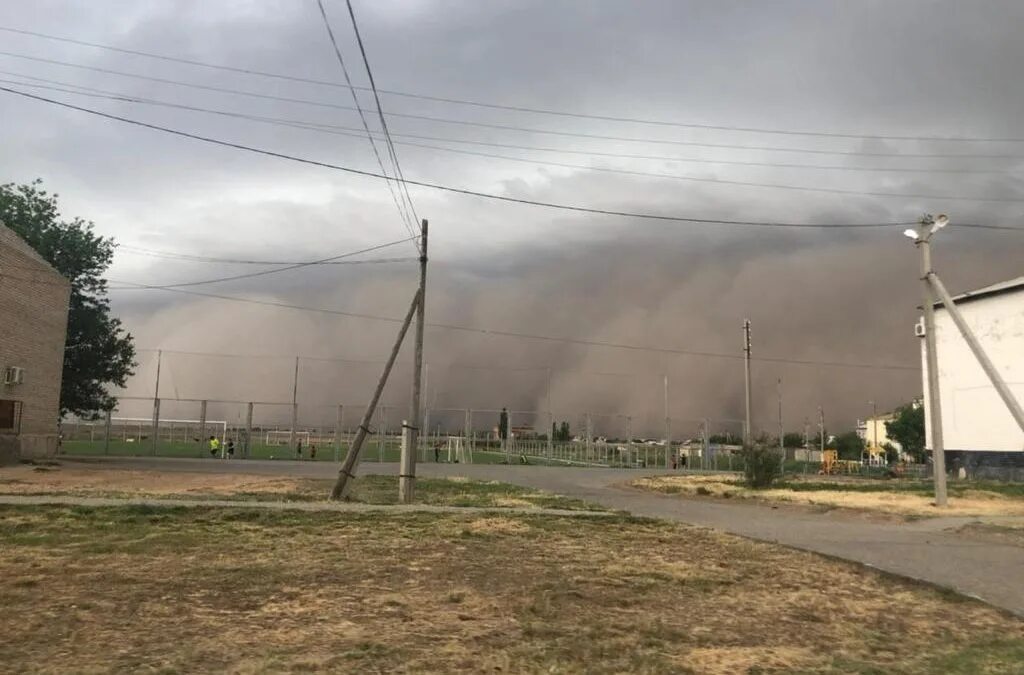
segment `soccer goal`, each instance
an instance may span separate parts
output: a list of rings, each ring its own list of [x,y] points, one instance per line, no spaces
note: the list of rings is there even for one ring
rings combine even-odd
[[[288,446],[291,440],[291,431],[287,430],[268,430],[265,434],[265,445],[270,446]],[[296,441],[301,442],[303,446],[309,447],[311,437],[309,431],[295,431],[295,437]]]
[[[463,437],[457,437],[449,436],[447,440],[447,453],[448,457],[447,461],[450,463],[460,463],[469,464],[473,463],[472,451],[467,446]]]
[[[226,442],[228,423],[222,420],[206,420],[205,423],[199,420],[173,419],[158,419],[158,440],[187,442],[203,441],[210,436],[217,436],[222,443]],[[126,442],[140,442],[153,431],[153,418],[111,417],[111,438],[120,438]],[[98,425],[105,424],[101,421],[92,423]]]

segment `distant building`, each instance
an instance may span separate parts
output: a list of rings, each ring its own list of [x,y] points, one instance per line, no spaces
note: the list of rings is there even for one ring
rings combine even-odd
[[[882,450],[888,444],[898,450],[902,450],[901,444],[888,436],[885,424],[892,421],[896,416],[891,413],[869,417],[862,421],[858,421],[857,433],[864,440],[866,449],[873,454]]]
[[[0,463],[25,458],[49,457],[57,454],[59,406],[70,291],[70,284],[25,242],[0,223]]]
[[[942,304],[937,302],[935,316],[936,346],[944,444],[951,469],[959,463],[969,469],[984,466],[1024,467],[1024,434],[1015,421]],[[989,357],[1019,401],[1024,401],[1024,276],[956,296],[953,300]],[[926,445],[931,448],[933,430],[930,412],[926,406]],[[928,395],[927,359],[922,338],[923,383],[926,400]],[[917,328],[917,334],[923,338],[923,321]]]

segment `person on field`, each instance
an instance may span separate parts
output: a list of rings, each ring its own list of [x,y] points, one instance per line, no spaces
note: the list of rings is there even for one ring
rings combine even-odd
[[[316,457],[317,449],[315,445],[311,443],[310,448],[310,459],[315,461]]]
[[[226,450],[227,458],[233,458],[235,451],[235,447],[234,440],[232,439],[227,441]]]
[[[296,459],[301,460],[302,458],[302,440],[298,439],[296,443]]]
[[[211,457],[216,457],[217,453],[220,448],[220,441],[214,436],[210,436],[209,441],[209,449]]]

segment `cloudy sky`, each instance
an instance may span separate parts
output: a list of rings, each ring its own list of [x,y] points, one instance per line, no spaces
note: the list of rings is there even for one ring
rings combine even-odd
[[[384,93],[381,98],[404,174],[409,179],[521,199],[618,211],[694,218],[825,224],[905,222],[925,212],[948,212],[954,222],[1023,226],[1024,89],[1016,70],[1024,60],[1024,5],[1018,2],[664,1],[469,2],[353,0],[377,86],[387,91],[521,108],[509,110]],[[728,226],[579,213],[496,201],[410,186],[417,213],[431,222],[429,314],[436,323],[708,353],[738,354],[742,318],[754,321],[755,355],[777,359],[915,368],[915,250],[898,228],[825,230]],[[38,177],[61,196],[65,214],[85,217],[124,246],[109,274],[113,280],[154,285],[199,280],[272,268],[153,257],[152,251],[220,258],[299,261],[326,257],[404,238],[407,232],[384,181],[184,139],[0,91],[0,180],[22,182]],[[0,86],[200,135],[363,171],[380,171],[348,89],[164,60],[0,30]],[[694,418],[738,419],[743,375],[737,359],[637,351],[431,329],[427,346],[435,406],[547,410],[547,368],[552,369],[551,406],[558,416],[632,416],[655,428],[662,414],[663,374],[671,377],[670,413],[685,430]],[[147,290],[118,290],[114,304],[142,348],[282,356],[278,359],[223,359],[168,355],[167,396],[288,400],[293,354],[372,361],[385,357],[392,324]],[[338,84],[345,83],[315,1],[97,2],[41,2],[0,4],[0,26],[182,59]],[[755,362],[756,420],[774,429],[776,380],[783,378],[787,426],[797,428],[822,405],[838,429],[851,426],[872,399],[885,409],[920,393],[919,374],[912,370]],[[415,285],[415,265],[402,263],[309,268],[192,288],[204,292],[399,317]],[[936,248],[937,266],[951,288],[962,290],[1022,274],[1024,233],[950,228]],[[303,361],[301,398],[309,407],[364,400],[378,364]],[[349,72],[358,87],[368,83],[344,2],[323,0]],[[154,355],[143,351],[129,394],[151,392]],[[406,242],[363,257],[410,257],[416,251]],[[400,406],[408,391],[401,371],[387,399]],[[372,95],[357,94],[376,133]],[[583,114],[545,115],[525,108]]]

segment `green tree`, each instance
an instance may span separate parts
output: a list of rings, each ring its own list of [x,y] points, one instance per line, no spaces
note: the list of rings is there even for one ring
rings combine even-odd
[[[849,460],[860,460],[865,447],[863,439],[854,431],[848,431],[838,435],[835,440],[835,448],[840,459]]]
[[[923,405],[907,404],[896,409],[893,420],[885,422],[887,435],[899,444],[905,452],[911,455],[915,462],[921,463],[925,462],[925,415]]]
[[[802,434],[793,432],[785,432],[783,439],[783,445],[787,448],[799,448],[804,446],[804,438]]]
[[[71,283],[71,290],[60,405],[62,414],[71,413],[86,417],[95,417],[99,412],[113,409],[116,399],[107,392],[107,385],[124,387],[127,377],[133,375],[135,351],[131,336],[123,330],[120,320],[110,315],[106,281],[101,276],[111,263],[115,247],[114,240],[95,235],[92,223],[78,218],[62,221],[58,206],[58,195],[46,193],[38,179],[28,185],[0,184],[0,220],[21,237]]]

